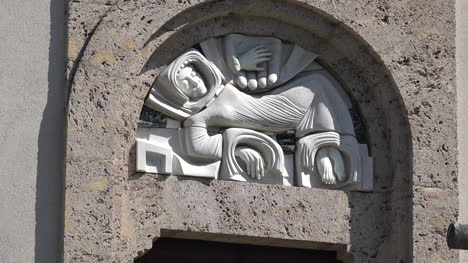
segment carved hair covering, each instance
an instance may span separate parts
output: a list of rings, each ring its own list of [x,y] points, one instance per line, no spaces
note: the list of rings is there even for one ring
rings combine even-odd
[[[179,120],[182,120],[202,110],[222,89],[222,75],[214,64],[209,61],[197,50],[192,49],[177,58],[170,64],[166,68],[160,75],[153,86],[149,97],[147,101],[147,105],[152,108]],[[200,98],[192,99],[182,92],[177,79],[177,74],[188,64],[192,65],[202,77],[207,90],[206,94]]]

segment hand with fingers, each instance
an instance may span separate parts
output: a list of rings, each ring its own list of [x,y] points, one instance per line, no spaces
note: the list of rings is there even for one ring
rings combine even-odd
[[[259,66],[261,63],[269,61],[271,58],[271,52],[267,49],[261,45],[252,49],[238,58],[234,57],[232,59],[233,63],[233,67],[236,72],[243,70],[248,71],[261,71],[265,69]]]
[[[236,156],[238,157],[245,163],[246,169],[247,174],[254,179],[260,180],[264,175],[265,171],[265,166],[264,161],[262,157],[259,152],[251,148],[243,147],[239,147],[236,151]]]

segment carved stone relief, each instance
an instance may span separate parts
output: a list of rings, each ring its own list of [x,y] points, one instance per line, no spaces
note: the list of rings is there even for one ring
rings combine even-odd
[[[315,61],[317,55],[298,46],[276,38],[230,34],[222,37],[209,39],[178,57],[163,71],[155,82],[146,101],[145,105],[155,111],[154,116],[142,115],[145,121],[138,127],[137,145],[137,172],[168,174],[270,184],[293,185],[307,187],[368,191],[372,190],[372,158],[368,156],[367,145],[359,144],[355,137],[354,127],[349,110],[350,102],[337,82]]]

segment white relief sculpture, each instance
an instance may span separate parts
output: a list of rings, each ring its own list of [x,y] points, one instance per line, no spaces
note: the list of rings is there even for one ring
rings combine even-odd
[[[357,142],[354,136],[350,135],[341,135],[335,132],[324,132],[302,137],[296,143],[297,147],[296,152],[296,166],[297,182],[298,186],[310,187],[325,184],[332,188],[349,189],[358,189],[364,191],[368,191],[372,190],[373,179],[372,176],[372,158],[368,156],[367,146]],[[331,167],[329,163],[336,163],[336,160],[341,158],[340,162],[345,165]],[[323,151],[339,151],[340,155],[333,153],[324,154]]]
[[[187,156],[183,143],[183,133],[182,129],[163,128],[149,128],[139,127],[137,135],[136,147],[137,155],[137,165],[136,170],[142,172],[164,174],[182,175],[199,177],[217,179],[220,167],[220,160],[208,162],[197,162]]]
[[[220,179],[226,179],[238,181],[251,182],[271,183],[291,185],[287,178],[289,176],[285,170],[285,163],[283,151],[278,143],[273,139],[267,135],[250,129],[231,128],[224,130],[223,137],[224,141],[223,148],[223,163],[220,174]]]
[[[372,190],[372,161],[367,152],[367,146],[359,144],[355,138],[353,123],[348,109],[350,104],[340,87],[315,61],[316,55],[296,45],[284,42],[276,38],[231,34],[223,37],[210,39],[200,43],[201,51],[192,49],[175,59],[160,75],[155,83],[145,105],[169,117],[165,129],[170,129],[169,125],[179,121],[183,124],[174,135],[167,135],[171,141],[177,141],[176,151],[170,144],[163,145],[144,136],[139,137],[137,144],[146,145],[153,143],[153,148],[145,146],[148,151],[157,151],[163,147],[158,156],[173,155],[172,162],[189,162],[196,167],[211,167],[213,178],[239,181],[353,190]],[[150,153],[137,153],[138,164]],[[143,164],[136,168],[148,172]],[[168,170],[161,165],[157,171]],[[289,150],[285,155],[282,148]],[[186,173],[182,175],[195,175]],[[285,143],[282,138],[287,138]]]
[[[177,120],[181,121],[203,109],[213,98],[220,93],[223,88],[222,81],[222,75],[217,68],[198,51],[194,50],[189,50],[171,63],[160,75],[157,79],[153,89],[152,89],[146,102],[148,106]]]

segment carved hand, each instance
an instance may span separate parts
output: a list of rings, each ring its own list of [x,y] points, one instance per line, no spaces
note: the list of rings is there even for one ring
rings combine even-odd
[[[264,161],[259,152],[251,148],[243,147],[239,147],[236,151],[236,156],[238,156],[246,165],[247,174],[254,179],[260,180],[264,175],[264,170],[265,168]]]
[[[250,71],[261,71],[265,69],[257,65],[270,60],[271,54],[269,50],[260,45],[237,58],[233,56],[231,61],[233,64],[232,66],[236,73],[241,70]]]

